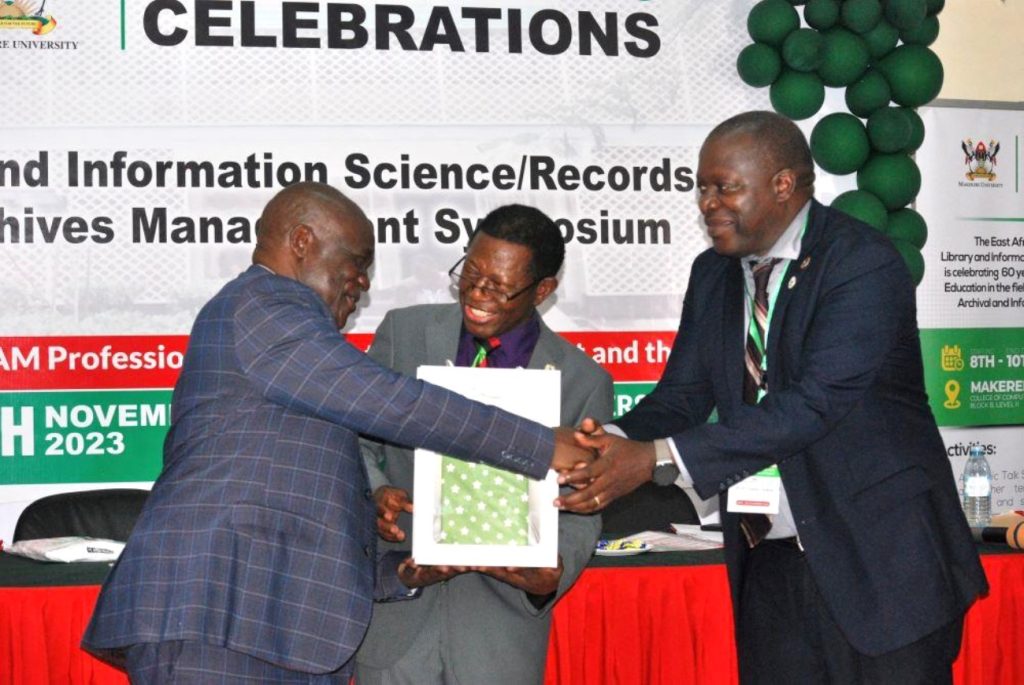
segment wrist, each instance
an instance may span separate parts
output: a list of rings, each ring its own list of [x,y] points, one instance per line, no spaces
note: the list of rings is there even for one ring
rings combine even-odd
[[[667,439],[658,439],[653,441],[654,447],[654,464],[652,468],[652,475],[651,480],[656,484],[660,486],[665,486],[673,484],[679,476],[680,472],[668,443]]]

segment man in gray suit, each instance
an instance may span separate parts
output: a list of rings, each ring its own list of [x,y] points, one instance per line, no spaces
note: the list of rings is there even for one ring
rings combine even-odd
[[[353,656],[369,621],[372,600],[405,598],[416,581],[415,570],[396,553],[377,557],[374,507],[358,446],[359,433],[481,461],[539,478],[552,466],[567,468],[587,452],[566,451],[547,428],[385,369],[349,345],[339,332],[369,284],[368,271],[375,255],[372,226],[358,207],[334,188],[320,184],[297,184],[282,191],[269,201],[260,219],[252,267],[222,288],[201,310],[194,325],[172,405],[173,420],[164,446],[164,465],[124,551],[104,585],[82,643],[90,651],[124,665],[134,683],[347,683]]]
[[[459,304],[415,306],[390,312],[381,323],[369,356],[402,373],[413,374],[420,364],[470,366],[484,345],[488,367],[554,368],[561,371],[561,424],[573,427],[592,412],[610,418],[612,410],[612,378],[589,357],[546,327],[535,309],[554,292],[565,251],[560,232],[550,218],[535,208],[512,205],[496,209],[483,219],[464,257],[450,272],[459,294]],[[559,517],[559,564],[557,568],[481,568],[472,570],[424,566],[415,567],[419,579],[428,584],[417,601],[376,605],[368,634],[356,657],[358,685],[508,684],[523,685],[542,682],[552,605],[572,585],[592,554],[600,529],[599,517],[562,513]],[[364,453],[381,512],[392,519],[396,510],[412,511],[413,455],[407,448],[364,442]],[[408,549],[409,516],[403,515],[396,526],[381,531],[386,538],[405,540],[391,548]]]

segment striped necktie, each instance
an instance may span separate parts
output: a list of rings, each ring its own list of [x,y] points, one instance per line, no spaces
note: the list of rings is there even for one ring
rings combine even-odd
[[[754,283],[754,296],[752,304],[752,314],[746,342],[743,398],[745,403],[753,405],[758,403],[759,389],[767,389],[762,363],[765,352],[765,334],[768,322],[768,299],[767,288],[773,268],[782,260],[776,258],[766,261],[749,263]],[[754,547],[761,542],[773,526],[771,520],[766,514],[744,513],[740,515],[740,525],[750,547]]]
[[[529,510],[528,483],[523,476],[481,464],[467,462],[443,455],[442,462],[441,506],[441,524],[440,541],[452,544],[489,544],[524,545],[528,544],[527,523]],[[492,338],[484,342],[477,341],[477,352],[471,364],[472,367],[487,367],[489,354],[500,346],[500,340]]]

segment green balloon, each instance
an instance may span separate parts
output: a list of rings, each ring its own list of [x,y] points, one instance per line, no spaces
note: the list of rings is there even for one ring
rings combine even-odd
[[[810,27],[822,31],[832,28],[838,22],[840,15],[840,6],[837,0],[809,0],[804,9],[804,19]]]
[[[910,122],[912,130],[910,139],[907,146],[902,151],[906,153],[911,154],[917,150],[921,145],[925,137],[925,129],[923,121],[916,111],[910,108],[899,108],[904,114]]]
[[[841,7],[841,17],[843,25],[855,33],[862,34],[872,29],[882,17],[882,8],[879,0],[846,0]]]
[[[751,10],[748,16],[747,23],[748,32],[754,41],[766,43],[775,47],[780,47],[787,35],[799,27],[799,15],[794,7],[786,0],[761,0]]]
[[[787,66],[798,71],[813,71],[821,64],[824,53],[824,40],[821,34],[813,29],[802,28],[790,33],[786,38],[782,47],[782,57]]]
[[[885,15],[889,22],[902,31],[916,28],[924,19],[927,15],[927,0],[888,0],[885,7]]]
[[[807,118],[817,113],[824,101],[825,93],[824,85],[819,77],[811,72],[801,72],[785,69],[772,85],[769,92],[770,101],[774,109],[781,114],[791,119],[798,120]]]
[[[919,249],[911,244],[901,240],[894,240],[893,244],[900,253],[904,260],[916,287],[920,283],[923,278],[925,267],[924,259]]]
[[[877,60],[885,56],[895,48],[899,39],[899,30],[882,18],[872,29],[861,36],[867,46],[872,59]]]
[[[921,174],[916,164],[907,154],[896,153],[892,154],[877,154],[870,157],[857,173],[857,188],[875,194],[890,211],[907,206],[916,196],[921,186]]]
[[[927,0],[926,4],[927,6],[927,11],[929,15],[935,15],[942,11],[945,4],[945,0]]]
[[[869,69],[860,79],[846,89],[845,98],[848,109],[855,115],[862,118],[867,118],[874,111],[886,106],[891,98],[891,90],[884,76],[875,69]]]
[[[900,31],[900,38],[904,44],[915,44],[927,46],[934,42],[939,34],[940,27],[938,18],[933,15],[927,17],[914,29]]]
[[[867,134],[872,147],[879,152],[887,153],[900,152],[909,146],[912,133],[912,124],[904,109],[900,108],[882,108],[871,114],[867,121]]]
[[[888,222],[885,233],[895,241],[905,241],[920,250],[927,242],[927,226],[925,221],[919,213],[910,208],[903,208],[888,214]]]
[[[883,232],[886,230],[889,216],[887,211],[881,200],[869,192],[860,190],[852,190],[843,193],[836,197],[831,204],[832,207],[866,223]]]
[[[843,28],[834,28],[825,33],[825,43],[824,58],[817,71],[825,85],[836,87],[846,86],[854,82],[864,73],[870,60],[870,56],[864,41],[855,34]]]
[[[737,70],[741,79],[748,85],[755,87],[764,87],[769,85],[777,79],[782,69],[782,61],[777,51],[769,45],[762,43],[753,43],[742,49],[737,59]]]
[[[936,97],[941,89],[944,75],[941,61],[929,48],[918,45],[902,45],[878,62],[878,67],[885,76],[891,88],[893,101],[907,107],[916,107],[926,104]]]
[[[813,158],[821,168],[830,173],[840,175],[852,173],[862,166],[870,154],[869,140],[864,126],[858,118],[850,114],[842,113],[832,113],[824,117],[814,126],[810,138],[810,147]]]

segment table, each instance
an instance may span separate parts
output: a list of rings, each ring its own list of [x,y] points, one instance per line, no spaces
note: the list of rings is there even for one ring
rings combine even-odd
[[[649,555],[629,558],[596,558],[555,609],[544,685],[645,685],[699,683],[736,683],[737,671],[726,575],[719,551]],[[0,553],[0,683],[15,685],[126,685],[124,675],[77,648],[109,564],[42,564]],[[989,595],[975,603],[966,617],[962,652],[953,669],[957,685],[984,685],[1024,682],[1024,553],[1001,553],[1005,548],[982,545],[982,560],[992,589]]]

